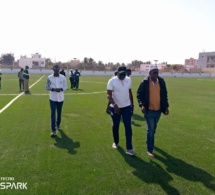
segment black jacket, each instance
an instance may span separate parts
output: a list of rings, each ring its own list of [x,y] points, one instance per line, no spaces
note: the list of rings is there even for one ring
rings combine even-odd
[[[147,112],[149,108],[149,87],[150,77],[146,77],[141,83],[137,91],[137,99],[140,107],[143,106],[145,107],[146,111]],[[165,82],[163,78],[159,77],[158,78],[160,86],[160,97],[161,103],[160,101],[161,112],[165,113],[167,107],[169,107],[167,92],[167,90]]]

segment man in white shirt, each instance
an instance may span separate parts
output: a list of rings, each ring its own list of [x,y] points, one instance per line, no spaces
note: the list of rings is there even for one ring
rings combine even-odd
[[[131,88],[132,83],[130,78],[126,76],[126,67],[122,66],[118,68],[118,72],[117,76],[114,77],[109,80],[107,86],[107,95],[109,100],[111,104],[110,106],[111,108],[110,114],[113,122],[113,125],[112,129],[114,142],[112,146],[113,148],[117,148],[119,143],[119,128],[121,117],[122,116],[125,129],[126,141],[126,153],[130,155],[134,155],[137,154],[133,151],[132,142],[132,133],[131,122],[131,118],[133,103],[133,97],[132,93]]]
[[[51,128],[52,130],[51,137],[56,137],[56,127],[59,131],[60,130],[61,116],[62,108],[64,100],[64,93],[63,91],[67,90],[68,86],[67,87],[66,77],[60,74],[59,73],[60,69],[59,65],[54,65],[53,68],[54,73],[48,76],[46,84],[46,88],[49,92],[50,90],[50,99],[51,117]],[[57,112],[57,121],[56,118],[56,110]]]

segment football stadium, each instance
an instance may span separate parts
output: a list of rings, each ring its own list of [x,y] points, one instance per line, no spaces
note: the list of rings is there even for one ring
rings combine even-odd
[[[144,194],[162,195],[169,194],[215,194],[215,168],[214,164],[215,156],[215,122],[214,118],[215,112],[215,78],[211,76],[186,76],[159,75],[165,79],[170,107],[168,116],[162,115],[156,131],[154,158],[150,158],[146,152],[146,122],[138,105],[136,95],[139,84],[146,75],[132,74],[132,89],[134,100],[134,112],[132,117],[133,145],[136,155],[130,156],[126,154],[124,123],[120,124],[119,146],[116,150],[111,147],[113,142],[112,133],[112,121],[110,115],[105,112],[107,101],[107,83],[113,74],[112,72],[101,75],[82,73],[78,90],[69,89],[64,92],[65,98],[62,112],[61,131],[57,131],[57,136],[51,139],[49,93],[46,89],[46,83],[49,72],[34,72],[29,69],[30,75],[29,83],[31,94],[27,95],[19,91],[17,73],[9,71],[2,76],[0,95],[0,177],[0,194],[115,194],[119,195]],[[67,76],[67,82],[69,87],[69,80]]]

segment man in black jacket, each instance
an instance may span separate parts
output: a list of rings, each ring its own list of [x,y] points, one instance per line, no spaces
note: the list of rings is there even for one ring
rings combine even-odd
[[[150,67],[149,76],[144,79],[141,83],[138,89],[137,94],[137,99],[142,112],[143,113],[147,123],[147,153],[150,157],[154,157],[153,151],[154,147],[154,135],[156,131],[157,124],[160,118],[162,112],[163,113],[168,116],[169,112],[168,108],[169,106],[166,85],[164,79],[158,76],[159,72],[157,67],[156,65]]]

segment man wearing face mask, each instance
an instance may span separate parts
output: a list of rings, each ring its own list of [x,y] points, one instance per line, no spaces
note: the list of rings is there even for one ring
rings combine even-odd
[[[63,91],[67,90],[68,86],[67,87],[66,77],[60,74],[59,73],[60,69],[59,65],[54,65],[53,68],[54,73],[48,76],[46,84],[46,88],[49,92],[50,90],[50,95],[49,102],[50,100],[51,118],[51,131],[52,129],[51,137],[56,137],[56,129],[60,130],[61,116],[62,108],[64,100],[64,93]],[[56,118],[56,110],[57,112],[57,121]]]
[[[113,122],[112,130],[114,142],[112,146],[112,148],[117,148],[119,143],[119,128],[121,117],[122,116],[125,129],[126,141],[126,154],[130,155],[134,155],[136,154],[133,150],[132,141],[132,137],[131,118],[131,114],[132,114],[131,110],[133,106],[133,97],[131,89],[132,84],[130,78],[126,76],[126,67],[122,66],[118,68],[118,72],[117,76],[114,77],[109,80],[107,86],[107,97],[111,104],[110,114]]]
[[[157,125],[161,115],[161,112],[168,116],[169,112],[168,108],[169,106],[166,85],[164,79],[158,76],[159,72],[158,67],[155,65],[150,67],[149,76],[144,79],[141,83],[138,89],[137,94],[137,98],[138,102],[147,124],[147,153],[150,157],[154,157],[153,148],[154,150],[154,133],[155,135]]]

